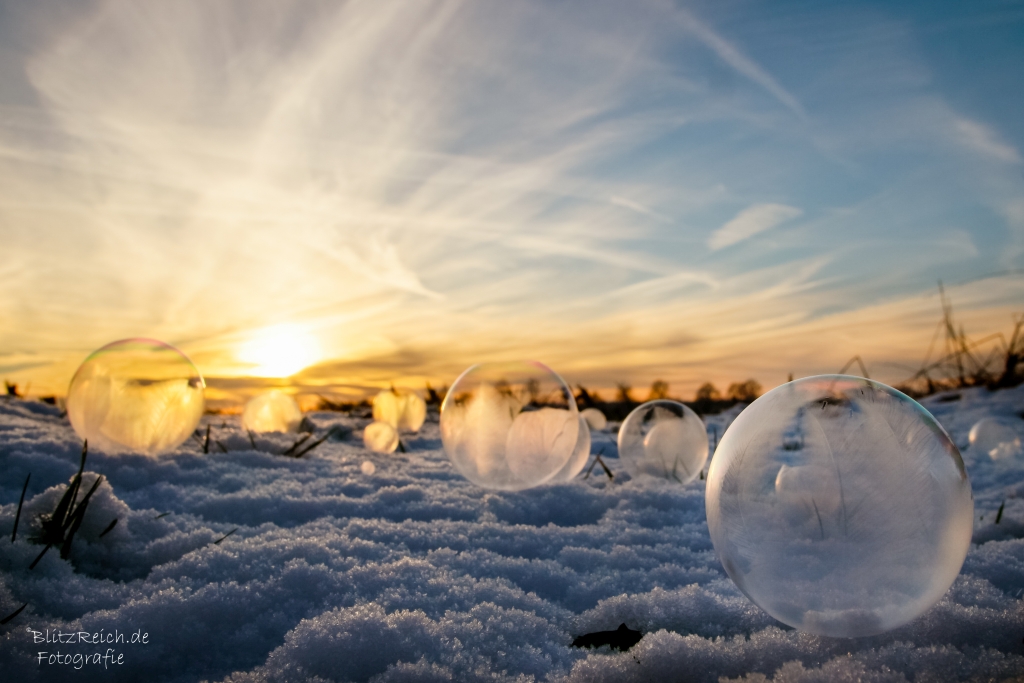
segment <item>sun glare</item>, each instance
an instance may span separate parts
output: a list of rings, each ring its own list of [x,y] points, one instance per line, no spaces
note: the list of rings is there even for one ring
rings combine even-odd
[[[238,356],[241,361],[252,364],[251,374],[263,377],[288,377],[319,360],[322,353],[317,339],[307,331],[294,324],[281,324],[259,330],[240,348]]]

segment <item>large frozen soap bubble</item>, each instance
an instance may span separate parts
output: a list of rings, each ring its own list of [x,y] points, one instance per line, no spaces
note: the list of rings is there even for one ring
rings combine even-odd
[[[707,478],[706,507],[711,540],[730,578],[754,602],[778,620],[804,631],[825,636],[856,637],[880,633],[911,621],[943,597],[960,570],[972,538],[973,500],[970,484],[956,446],[930,413],[908,396],[875,381],[833,374],[806,378],[777,387],[749,405],[729,427],[715,453]]]
[[[696,413],[681,403],[669,400],[654,400],[640,405],[629,414],[620,427],[617,438],[619,457],[627,471],[633,476],[645,474],[686,484],[695,479],[703,468],[708,456],[709,445],[705,425]]]
[[[580,419],[575,401],[567,385],[558,375],[544,365],[534,362],[477,364],[464,372],[448,391],[441,410],[440,429],[445,450],[457,470],[470,481],[484,488],[504,490],[522,490],[550,481],[566,467],[579,445]]]
[[[243,429],[259,433],[272,432],[293,432],[297,431],[302,420],[302,412],[294,398],[278,390],[274,390],[255,397],[246,404],[242,416]]]
[[[592,444],[590,430],[586,419],[580,414],[577,442],[572,454],[566,463],[547,483],[562,483],[571,481],[582,471],[589,459]]]
[[[1000,460],[1012,458],[1021,454],[1022,446],[1020,437],[1013,428],[1004,421],[990,417],[979,420],[971,429],[969,433],[969,441],[971,452],[977,451],[987,454],[992,460]]]
[[[79,367],[70,384],[67,399],[67,414],[78,436],[88,440],[90,447],[109,452],[133,451],[149,455],[161,454],[176,448],[193,433],[204,411],[204,379],[189,358],[172,346],[156,340],[136,338],[113,342],[92,353]]]

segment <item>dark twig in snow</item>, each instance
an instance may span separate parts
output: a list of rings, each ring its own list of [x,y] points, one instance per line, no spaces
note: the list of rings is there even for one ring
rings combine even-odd
[[[998,508],[997,515],[995,520],[995,524],[999,524],[1001,520],[1003,513],[1005,505],[1005,499]]]
[[[99,534],[99,538],[101,538],[114,529],[118,521],[118,518],[114,518],[108,526],[104,530],[104,531]]]
[[[0,621],[0,625],[5,625],[17,617],[28,605],[28,603],[25,603],[11,614],[5,617]]]
[[[157,520],[162,518],[173,513],[170,511],[159,514],[155,518],[154,516],[154,520]]]

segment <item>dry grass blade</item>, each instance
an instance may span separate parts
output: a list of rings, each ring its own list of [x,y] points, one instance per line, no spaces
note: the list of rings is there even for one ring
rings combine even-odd
[[[66,560],[69,556],[72,539],[77,532],[81,524],[90,499],[99,486],[103,479],[103,475],[98,475],[92,486],[83,499],[69,516],[68,519],[69,528],[67,530],[66,537],[61,550],[61,558]]]
[[[31,475],[31,473],[29,473],[23,486],[16,515],[16,516],[12,533],[11,542],[15,542],[24,500]]]
[[[995,524],[999,524],[1001,520],[1005,506],[1005,499],[998,508],[997,515],[995,520]]]
[[[295,450],[308,440],[313,435],[310,433],[308,433],[303,436],[295,441],[287,450],[282,453],[282,455],[289,456],[293,454]]]
[[[213,542],[213,544],[218,545],[227,538],[233,534],[238,530],[237,526],[219,539]]]
[[[68,559],[73,538],[80,527],[92,496],[98,488],[103,479],[103,475],[98,475],[87,493],[76,506],[75,501],[81,488],[88,448],[86,440],[84,444],[79,469],[51,515],[40,515],[41,527],[40,532],[28,540],[45,546],[28,568],[33,569],[52,546],[61,547],[61,559]]]
[[[855,355],[843,365],[837,374],[842,375],[855,363],[857,363],[861,371],[862,376],[867,379],[870,379],[868,372],[864,363],[859,355]]]
[[[334,430],[329,430],[328,432],[301,450],[295,453],[292,457],[299,458],[316,448],[330,437]]]

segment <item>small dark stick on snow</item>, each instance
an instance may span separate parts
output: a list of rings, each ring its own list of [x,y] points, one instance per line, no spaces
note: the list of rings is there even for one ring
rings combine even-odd
[[[629,629],[623,622],[616,630],[595,632],[579,636],[573,641],[572,646],[582,648],[594,648],[606,645],[621,651],[626,651],[639,643],[643,635],[641,631]]]
[[[999,524],[1001,520],[1005,505],[1005,499],[998,509],[997,514],[995,521],[995,524]]]

